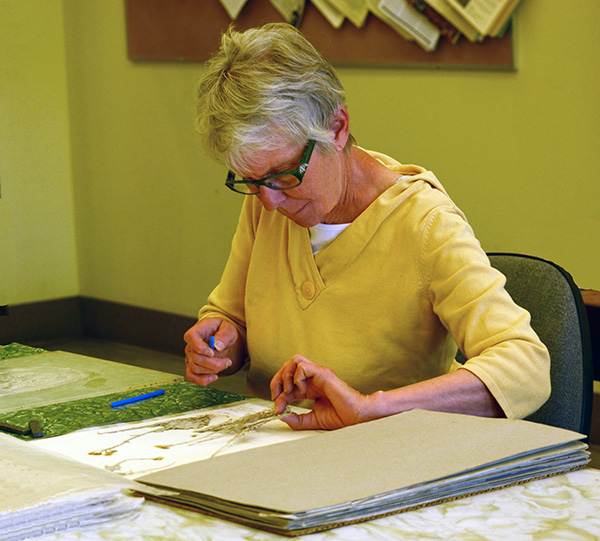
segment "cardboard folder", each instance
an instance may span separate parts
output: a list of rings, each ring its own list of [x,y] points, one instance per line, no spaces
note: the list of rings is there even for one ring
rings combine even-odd
[[[247,450],[171,468],[147,475],[137,479],[148,486],[139,488],[147,497],[285,535],[298,535],[379,517],[511,485],[584,467],[589,460],[585,436],[571,431],[522,420],[496,419],[419,410],[411,411],[307,438]]]

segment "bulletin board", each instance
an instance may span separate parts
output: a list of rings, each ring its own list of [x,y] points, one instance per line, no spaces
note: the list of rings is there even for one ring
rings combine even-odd
[[[464,37],[454,46],[442,37],[436,51],[429,54],[416,44],[406,40],[371,13],[362,29],[346,20],[340,29],[334,29],[316,8],[308,1],[299,29],[316,48],[336,66],[376,67],[400,68],[514,70],[513,40],[510,29],[500,38],[488,38],[480,43],[471,43]],[[128,50],[129,58],[134,61],[173,62],[204,62],[218,49],[220,35],[232,22],[218,0],[125,0]],[[270,22],[280,22],[284,20],[268,0],[248,0],[235,23],[236,28],[240,30]]]

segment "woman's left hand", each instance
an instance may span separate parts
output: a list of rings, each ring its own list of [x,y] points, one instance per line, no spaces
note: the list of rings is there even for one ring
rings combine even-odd
[[[314,400],[313,410],[303,415],[293,414],[283,419],[292,429],[336,429],[418,408],[428,410],[491,417],[505,417],[505,413],[481,379],[464,367],[447,374],[388,391],[380,391],[367,395],[363,395],[338,378],[331,369],[316,364],[297,354],[292,360],[284,364],[273,378],[270,385],[272,398],[275,402],[276,413],[281,413],[292,401],[305,399]]]
[[[305,414],[293,414],[283,419],[292,429],[336,429],[377,418],[376,414],[372,411],[374,406],[373,395],[363,395],[338,378],[331,369],[316,364],[304,357],[297,355],[290,361],[285,363],[273,378],[270,385],[272,398],[275,402],[276,413],[281,413],[293,401],[305,399],[314,400],[313,410]]]

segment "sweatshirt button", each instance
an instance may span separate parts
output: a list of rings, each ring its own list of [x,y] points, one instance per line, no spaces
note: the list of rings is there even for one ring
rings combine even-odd
[[[312,282],[308,281],[307,281],[302,284],[301,289],[302,294],[305,299],[309,300],[313,298],[315,294],[315,287]]]

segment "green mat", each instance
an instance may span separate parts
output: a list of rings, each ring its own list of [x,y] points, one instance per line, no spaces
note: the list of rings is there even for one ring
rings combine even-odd
[[[0,360],[17,357],[26,356],[32,355],[38,353],[45,353],[46,350],[39,348],[34,348],[16,343],[12,343],[4,346],[0,346]]]
[[[143,420],[161,416],[185,412],[244,400],[249,397],[208,387],[202,387],[186,381],[182,381],[151,388],[145,388],[136,395],[161,389],[165,389],[165,395],[116,408],[110,406],[111,402],[132,396],[132,393],[118,393],[60,403],[2,414],[0,420],[21,427],[27,427],[30,420],[36,420],[40,423],[45,437],[57,436],[83,428],[114,423]],[[42,349],[32,348],[15,343],[0,347],[0,359],[11,358],[47,352]],[[32,439],[32,436],[17,436],[22,439]]]

